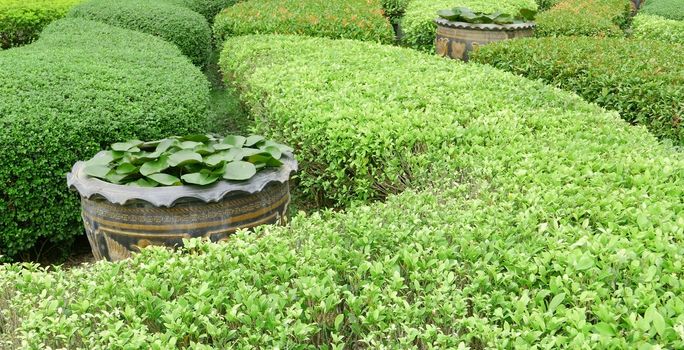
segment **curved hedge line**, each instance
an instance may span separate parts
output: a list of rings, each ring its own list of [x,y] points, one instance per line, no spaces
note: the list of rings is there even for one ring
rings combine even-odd
[[[467,7],[473,10],[485,12],[489,12],[500,11],[508,13],[517,13],[521,8],[536,9],[537,7],[535,0],[456,0],[411,0],[408,5],[404,16],[401,22],[403,34],[402,41],[403,45],[425,52],[434,52],[434,45],[436,26],[434,20],[437,16],[436,12],[442,9],[452,8],[458,6]]]
[[[684,62],[673,58],[684,51],[684,46],[668,44],[656,41],[651,41],[602,38],[577,37],[560,40],[552,38],[529,39],[503,42],[485,46],[472,57],[475,62],[484,63],[534,79],[541,79],[548,83],[575,92],[589,101],[594,102],[606,108],[618,111],[626,121],[647,126],[656,136],[670,138],[677,144],[684,145]]]
[[[540,37],[549,36],[585,36],[616,37],[625,36],[624,30],[628,27],[631,17],[631,2],[627,0],[561,0],[549,10],[538,15],[536,21],[537,25],[535,31],[536,36]]]
[[[640,10],[640,14],[641,13],[660,16],[669,19],[675,20],[684,21],[684,4],[679,0],[647,0]]]
[[[204,66],[207,62],[211,49],[211,29],[206,19],[199,14],[187,8],[165,3],[160,1],[120,0],[90,0],[73,8],[69,16],[99,21],[108,24],[157,36],[178,46],[184,54],[190,58],[195,65]]]
[[[42,29],[49,23],[66,15],[70,8],[83,0],[0,0],[0,49],[4,49],[29,43],[37,38]]]
[[[335,39],[343,38],[390,43],[394,41],[394,36],[392,28],[387,19],[383,17],[382,10],[379,3],[375,0],[355,0],[341,1],[319,0],[249,0],[225,9],[216,17],[214,25],[214,35],[219,42],[229,37],[250,34],[294,34],[327,37]]]
[[[208,100],[208,84],[202,73],[186,59],[174,45],[149,35],[81,19],[64,19],[47,26],[37,43],[0,52],[0,129],[0,142],[5,146],[0,149],[0,255],[12,257],[33,246],[39,239],[54,242],[64,241],[82,233],[78,198],[66,188],[64,175],[77,160],[87,159],[107,144],[129,138],[154,139],[174,134],[201,130],[205,123]]]
[[[166,2],[183,6],[188,8],[203,15],[211,23],[213,23],[215,17],[220,11],[233,5],[238,2],[246,0],[161,0]]]
[[[676,43],[684,45],[684,21],[670,20],[660,16],[639,13],[638,15],[634,17],[632,25],[632,32],[634,37],[639,39],[658,40],[669,43]]]
[[[322,152],[335,148],[367,153],[369,162],[392,162],[371,156],[388,144],[381,129],[363,122],[378,112],[393,116],[383,126],[415,135],[426,133],[427,144],[414,149],[398,135],[399,153],[425,153],[438,160],[431,174],[421,174],[428,186],[421,193],[410,190],[381,203],[296,218],[289,227],[261,227],[255,235],[239,235],[226,246],[191,243],[182,255],[153,247],[130,261],[48,273],[33,267],[3,266],[0,281],[6,305],[0,324],[18,324],[21,332],[6,326],[5,337],[15,335],[34,347],[128,348],[412,348],[611,348],[682,347],[681,331],[684,281],[680,273],[684,260],[684,155],[662,146],[642,128],[630,127],[615,114],[586,103],[576,96],[484,66],[459,64],[404,49],[354,41],[296,37],[257,36],[228,39],[223,55],[223,68],[243,83],[243,96],[266,122],[281,126],[269,133],[287,136],[305,153],[308,132],[320,132],[329,142]],[[337,160],[351,167],[354,160],[346,157]],[[445,131],[424,125],[450,125]],[[451,78],[435,80],[435,71]]]

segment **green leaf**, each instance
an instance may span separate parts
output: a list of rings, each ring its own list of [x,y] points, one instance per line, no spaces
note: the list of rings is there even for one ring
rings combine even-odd
[[[651,322],[653,326],[657,333],[662,337],[667,329],[667,325],[662,315],[658,311],[654,304],[645,312],[645,318]]]
[[[109,151],[104,151],[99,153],[95,156],[86,162],[87,165],[107,165],[114,160],[115,160],[114,153],[115,152]]]
[[[163,185],[168,186],[172,186],[181,185],[181,180],[175,176],[167,174],[161,173],[157,173],[155,174],[151,174],[147,176],[147,178]]]
[[[266,166],[277,167],[283,164],[282,162],[277,159],[273,158],[270,153],[264,153],[261,153],[247,157],[247,161],[254,164],[262,164]]]
[[[113,171],[108,174],[105,178],[108,182],[115,184],[120,184],[125,181],[123,180],[129,179],[133,176],[129,175],[117,174]]]
[[[223,140],[222,143],[230,145],[234,147],[241,147],[245,144],[246,138],[242,136],[232,135],[228,135],[230,136],[226,136]]]
[[[201,145],[203,145],[202,143],[193,141],[184,141],[179,144],[179,147],[182,149],[191,149],[191,150]]]
[[[213,146],[202,144],[201,144],[194,148],[194,151],[198,153],[203,156],[212,154],[217,151],[213,148]]]
[[[223,178],[229,180],[245,180],[249,179],[256,174],[256,167],[251,163],[243,161],[234,161],[225,165]]]
[[[128,175],[138,171],[138,167],[130,163],[125,162],[116,167],[115,172],[120,175]]]
[[[257,135],[250,135],[246,140],[244,144],[244,146],[250,147],[256,145],[256,144],[265,140],[263,136]]]
[[[165,170],[169,167],[168,160],[168,156],[161,156],[158,160],[146,162],[140,167],[139,172],[144,176],[148,176],[148,175],[161,172]]]
[[[167,139],[169,138],[161,140],[161,141],[157,146],[155,150],[155,153],[162,153],[167,151],[171,147],[179,144],[178,140],[174,139]]]
[[[606,336],[615,336],[615,331],[611,325],[607,323],[603,322],[598,323],[594,326],[596,333]]]
[[[142,178],[141,178],[127,184],[128,186],[145,187],[155,187],[159,184],[156,182],[148,179]]]
[[[344,320],[344,314],[340,314],[336,316],[334,322],[334,327],[336,331],[339,331]]]
[[[585,270],[590,268],[594,266],[594,262],[593,258],[589,255],[584,254],[580,256],[580,257],[575,263],[575,268],[579,271]]]
[[[93,165],[88,165],[84,168],[84,172],[89,176],[104,179],[111,170],[111,168],[105,165],[102,165],[97,164]]]
[[[194,173],[186,174],[181,177],[183,181],[190,184],[201,185],[208,185],[213,183],[217,181],[219,177],[210,173],[202,172],[198,172]]]
[[[185,149],[172,154],[168,158],[168,162],[169,166],[175,167],[195,163],[202,162],[202,156],[191,150]]]
[[[211,167],[214,167],[219,165],[219,163],[224,161],[227,162],[234,160],[234,156],[228,151],[224,151],[216,153],[204,158],[204,163]]]
[[[565,293],[561,293],[557,295],[549,302],[549,304],[547,310],[549,312],[553,314],[557,307],[562,303],[564,299],[566,294]]]
[[[268,146],[263,149],[267,152],[275,159],[280,159],[282,155],[282,151],[278,147],[274,146]]]
[[[132,153],[131,149],[136,148],[141,145],[143,144],[143,142],[139,140],[132,140],[125,142],[115,143],[111,145],[112,150],[117,151],[125,152],[126,151],[131,151]]]
[[[210,141],[211,137],[207,135],[203,134],[191,134],[193,135],[189,135],[182,137],[182,140],[187,141],[192,141],[200,143],[204,143]]]

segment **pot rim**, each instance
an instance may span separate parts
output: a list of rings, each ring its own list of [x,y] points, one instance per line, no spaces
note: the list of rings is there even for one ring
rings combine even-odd
[[[265,187],[272,183],[288,183],[290,176],[298,170],[298,164],[291,152],[284,152],[281,160],[284,164],[277,168],[269,168],[259,171],[250,179],[242,182],[221,180],[214,184],[207,186],[186,185],[157,187],[151,188],[126,186],[114,184],[95,178],[90,177],[85,174],[85,161],[77,161],[70,172],[66,174],[68,188],[77,191],[82,198],[103,198],[113,204],[125,205],[133,201],[143,201],[158,207],[171,207],[182,199],[193,199],[207,203],[218,202],[227,196],[241,193],[252,194],[262,191]]]
[[[437,25],[450,28],[461,29],[483,30],[486,31],[509,31],[534,28],[536,25],[536,23],[532,21],[523,23],[511,24],[477,24],[471,23],[450,21],[443,18],[438,18],[434,20]]]

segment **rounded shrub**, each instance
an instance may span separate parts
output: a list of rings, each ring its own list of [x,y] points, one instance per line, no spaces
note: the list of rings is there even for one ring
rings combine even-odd
[[[0,148],[0,255],[14,257],[30,248],[39,240],[54,242],[66,241],[82,233],[78,197],[67,190],[64,176],[76,161],[89,158],[108,144],[130,138],[153,139],[179,134],[201,131],[205,125],[209,92],[208,83],[202,73],[186,59],[175,45],[149,35],[83,19],[63,19],[48,26],[38,41],[30,45],[0,52],[0,128],[0,143],[10,146]]]
[[[325,37],[337,39],[342,38],[389,43],[394,41],[393,29],[387,19],[383,17],[381,6],[376,0],[358,0],[340,1],[318,0],[251,0],[239,3],[222,11],[216,18],[214,25],[214,34],[217,41],[224,41],[227,37],[260,33],[293,34]]]
[[[663,17],[668,19],[675,20],[684,21],[684,5],[681,0],[649,0],[644,3],[639,12],[650,15],[655,15]]]
[[[29,43],[37,39],[39,34],[44,27],[51,22],[64,16],[72,6],[83,0],[0,0],[0,49],[4,49]]]
[[[486,66],[459,64],[411,50],[356,41],[304,37],[253,36],[228,39],[222,55],[222,68],[241,83],[243,97],[264,123],[273,123],[269,133],[286,135],[308,154],[337,154],[330,176],[341,167],[360,170],[348,176],[365,177],[363,162],[376,169],[402,155],[415,158],[428,153],[434,160],[431,172],[413,175],[429,181],[382,202],[296,217],[288,227],[260,227],[255,234],[240,233],[224,245],[188,242],[181,253],[150,247],[131,260],[49,272],[34,266],[0,266],[0,321],[10,342],[32,348],[143,349],[191,348],[196,349],[415,349],[598,349],[681,348],[684,247],[684,155],[658,143],[645,129],[628,125],[614,112],[608,112],[569,93]],[[349,188],[328,186],[329,193],[343,195]]]
[[[587,100],[616,111],[627,121],[647,126],[656,136],[673,139],[676,144],[684,145],[684,61],[675,59],[684,50],[684,46],[649,40],[630,40],[619,38],[568,37],[564,38],[538,38],[507,41],[482,47],[473,57],[474,62],[484,63],[534,79],[541,79],[550,84],[575,92]]]
[[[201,14],[211,23],[214,21],[214,17],[223,9],[231,6],[238,2],[246,0],[158,0],[163,2],[171,3],[183,6]]]
[[[456,1],[452,0],[412,0],[408,5],[404,16],[401,23],[403,33],[402,42],[403,45],[425,52],[434,52],[434,48],[435,32],[437,27],[433,20],[438,17],[436,12],[443,9],[447,9],[455,7],[466,7],[475,11],[486,12],[491,12],[500,11],[505,13],[516,14],[521,8],[534,9],[538,9],[535,0],[460,0]]]
[[[206,19],[199,14],[187,8],[170,4],[157,0],[90,0],[73,8],[69,14],[70,17],[85,18],[128,29],[135,30],[157,36],[177,45],[185,55],[189,57],[196,65],[202,66],[206,64],[211,50],[211,29]]]
[[[684,21],[671,20],[657,15],[649,15],[644,13],[640,13],[634,17],[632,25],[632,36],[637,39],[658,40],[668,43],[676,43],[684,45]]]
[[[543,12],[537,16],[535,33],[537,37],[554,36],[588,36],[611,37],[620,37],[625,35],[624,31],[629,25],[631,17],[631,0],[562,0],[547,11]]]

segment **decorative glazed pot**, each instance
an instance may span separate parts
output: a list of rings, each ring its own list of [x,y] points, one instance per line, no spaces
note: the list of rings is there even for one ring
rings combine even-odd
[[[434,21],[437,25],[436,37],[435,41],[436,53],[441,56],[447,56],[454,59],[458,59],[468,62],[470,52],[479,46],[493,42],[517,38],[530,37],[534,35],[535,22],[529,22],[518,24],[508,24],[504,25],[492,24],[473,24],[461,22],[454,22],[439,18]]]
[[[172,247],[180,247],[184,238],[204,237],[214,242],[225,240],[238,229],[249,228],[264,224],[283,224],[287,219],[286,212],[290,200],[289,178],[297,169],[297,163],[291,153],[284,153],[281,159],[283,165],[277,168],[264,169],[249,180],[242,182],[221,181],[206,187],[184,185],[178,186],[148,188],[117,185],[87,176],[84,172],[85,162],[77,162],[67,176],[68,187],[77,190],[81,197],[82,217],[87,235],[95,258],[115,261],[126,259],[146,246],[157,245]]]

